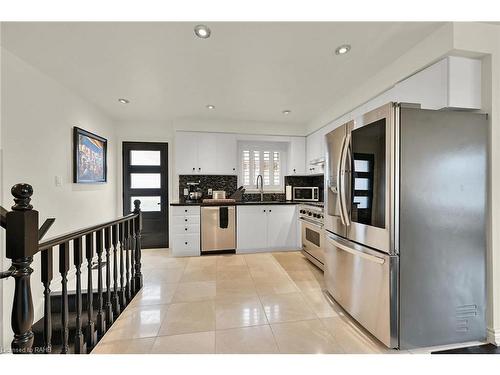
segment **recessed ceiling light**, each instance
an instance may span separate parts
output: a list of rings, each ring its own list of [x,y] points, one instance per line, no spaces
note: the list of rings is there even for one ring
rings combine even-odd
[[[197,36],[204,39],[209,38],[211,34],[211,30],[205,25],[197,25],[196,27],[195,25],[194,31],[196,35]]]
[[[122,104],[126,104],[130,103],[130,101],[124,98],[119,98],[118,101]]]
[[[215,106],[210,104],[211,105],[207,105],[206,108],[211,110],[215,109]]]
[[[291,110],[284,110],[281,112],[285,115],[289,115],[291,112]]]
[[[335,50],[335,52],[337,55],[342,55],[348,53],[350,51],[351,47],[349,44],[345,44],[340,46]]]

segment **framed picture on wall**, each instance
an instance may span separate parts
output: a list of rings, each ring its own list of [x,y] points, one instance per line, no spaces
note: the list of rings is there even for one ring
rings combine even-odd
[[[78,127],[74,127],[73,136],[73,183],[103,183],[107,181],[107,140],[104,138],[82,129]]]

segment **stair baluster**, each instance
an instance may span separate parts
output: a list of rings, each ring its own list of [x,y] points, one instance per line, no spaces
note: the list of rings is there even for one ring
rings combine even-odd
[[[142,288],[143,284],[143,278],[141,270],[141,254],[142,248],[141,244],[142,220],[142,215],[140,207],[140,200],[134,200],[134,213],[138,216],[133,219],[134,225],[133,232],[134,230],[135,246],[135,283],[136,293]]]
[[[62,345],[61,354],[65,354],[68,353],[69,347],[69,340],[68,317],[69,314],[68,309],[68,304],[67,281],[67,274],[69,270],[69,242],[65,242],[59,245],[59,271],[62,278],[61,283],[62,287],[61,302],[61,325]]]
[[[95,232],[96,234],[96,250],[98,257],[98,294],[97,307],[96,324],[98,339],[99,340],[102,338],[106,330],[105,321],[103,311],[103,291],[102,268],[102,263],[103,241],[103,232],[101,228]]]
[[[93,296],[92,273],[92,261],[94,254],[94,240],[93,233],[90,233],[85,236],[86,251],[87,269],[88,276],[87,285],[87,313],[88,321],[86,329],[86,335],[87,351],[89,354],[95,344],[95,331],[93,319]]]
[[[131,300],[131,294],[130,273],[130,243],[128,234],[129,230],[129,223],[130,222],[126,221],[123,223],[124,233],[124,238],[123,243],[125,247],[126,263],[126,303],[128,304]]]
[[[112,235],[113,257],[113,286],[114,284],[112,302],[113,307],[113,311],[115,318],[119,315],[121,311],[120,308],[120,304],[118,292],[118,258],[117,245],[118,241],[117,234],[117,225],[112,225]]]
[[[75,354],[79,354],[83,353],[84,349],[84,337],[82,333],[82,323],[81,319],[82,311],[82,300],[81,277],[81,267],[83,260],[83,252],[82,246],[83,244],[82,237],[79,237],[73,240],[73,250],[74,254],[73,258],[76,269],[76,329],[74,347]]]
[[[114,319],[113,318],[113,312],[111,298],[111,260],[110,256],[111,244],[111,227],[106,227],[104,231],[105,231],[105,240],[106,262],[106,299],[105,306],[106,326],[109,327],[113,324]]]
[[[51,294],[50,285],[53,278],[53,249],[49,248],[41,252],[41,266],[42,270],[41,275],[41,280],[43,284],[44,288],[44,342],[43,353],[51,353],[52,349],[52,335],[51,302]]]
[[[130,290],[132,300],[136,293],[135,280],[135,239],[134,228],[135,226],[134,221],[135,223],[134,218],[127,222],[129,223],[128,228],[128,235],[130,246],[129,245],[131,260],[131,286]]]
[[[121,309],[123,310],[126,306],[127,305],[126,298],[126,294],[124,276],[125,269],[124,262],[124,255],[125,257],[124,248],[124,238],[123,223],[118,223],[119,233],[120,255],[120,299]]]

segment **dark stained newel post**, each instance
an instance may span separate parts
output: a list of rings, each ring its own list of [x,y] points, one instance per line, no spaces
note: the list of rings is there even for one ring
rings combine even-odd
[[[142,213],[140,208],[140,204],[141,204],[140,200],[134,200],[134,213],[139,216],[134,220],[135,225],[134,223],[135,241],[136,241],[135,246],[135,294],[142,288],[143,284],[143,277],[141,271],[141,243],[142,221]]]
[[[34,314],[30,280],[30,276],[33,271],[31,265],[34,256],[38,251],[38,213],[30,204],[33,188],[27,184],[17,184],[12,187],[11,192],[14,197],[15,205],[11,207],[13,211],[6,213],[6,220],[6,257],[12,261],[12,275],[15,280],[15,286],[11,322],[14,338],[11,344],[13,353],[32,353],[33,333],[31,329],[33,322]]]

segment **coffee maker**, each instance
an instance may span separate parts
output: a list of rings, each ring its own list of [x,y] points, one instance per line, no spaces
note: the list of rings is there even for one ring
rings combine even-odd
[[[202,191],[200,187],[199,186],[200,182],[189,182],[187,183],[188,189],[188,193],[187,198],[185,195],[185,202],[188,203],[197,203],[201,202],[202,196]]]

